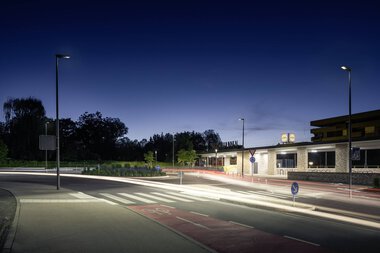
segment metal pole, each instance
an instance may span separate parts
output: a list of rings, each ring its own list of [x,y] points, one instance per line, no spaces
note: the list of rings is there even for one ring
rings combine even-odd
[[[174,169],[174,163],[175,153],[174,155],[175,150],[174,141],[175,143],[174,134],[173,132],[173,148],[172,163]]]
[[[60,161],[60,152],[59,133],[59,104],[58,97],[59,99],[58,92],[58,66],[59,56],[56,55],[56,143],[57,146],[56,151],[56,157],[57,175],[57,190],[61,189],[60,188],[60,175],[59,171]]]
[[[243,125],[242,136],[242,166],[241,171],[242,169],[241,174],[243,178],[244,176],[244,124],[245,120],[246,119],[242,118]]]
[[[47,162],[47,149],[45,149],[45,171],[47,172],[48,167]],[[45,136],[47,136],[47,126],[48,122],[45,122]]]
[[[349,159],[348,163],[349,167],[349,185],[350,199],[352,196],[352,190],[351,192],[352,184],[352,131],[351,112],[351,73],[352,69],[350,67],[346,66],[341,66],[341,70],[342,69],[348,72],[349,86],[349,109],[348,128],[348,133],[349,149],[349,153],[348,157]]]
[[[351,197],[352,179],[352,131],[351,112],[351,68],[348,72],[349,82],[349,123],[348,121],[349,129],[349,185],[350,195]]]

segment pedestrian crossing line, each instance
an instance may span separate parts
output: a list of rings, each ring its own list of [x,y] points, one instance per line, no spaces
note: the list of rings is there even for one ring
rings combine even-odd
[[[81,199],[96,199],[96,198],[90,195],[86,194],[82,192],[79,192],[75,193],[70,193],[68,194],[76,198]]]
[[[191,200],[179,197],[173,196],[169,196],[169,195],[156,192],[153,192],[151,193],[157,195],[162,196],[168,198],[169,198],[185,202],[194,202]]]
[[[271,192],[263,191],[248,191],[247,195],[248,194],[253,194],[265,196],[270,197],[277,198],[286,199],[289,197],[283,194],[279,194]]]
[[[105,193],[98,193],[103,196],[114,200],[124,204],[134,204],[136,203],[129,200],[115,196],[111,194]]]
[[[123,193],[118,193],[118,194],[128,198],[140,201],[146,203],[151,203],[149,204],[158,203],[155,201],[151,200],[137,196],[131,194]]]
[[[266,196],[280,198],[285,199],[289,197],[290,196],[283,195],[285,194],[280,194],[268,192],[263,191],[259,191],[255,193],[258,194]]]
[[[208,201],[210,200],[206,199],[194,196],[191,196],[185,193],[181,194],[182,193],[169,192],[165,192],[168,194],[177,196],[182,197],[183,197],[194,200],[201,201]],[[184,196],[185,195],[187,196]]]
[[[164,202],[168,203],[172,203],[175,202],[175,201],[167,199],[160,197],[147,194],[143,193],[135,193],[144,197],[145,197],[153,199]]]
[[[253,192],[251,191],[247,192],[243,191],[237,191],[237,192],[242,194],[249,195]]]

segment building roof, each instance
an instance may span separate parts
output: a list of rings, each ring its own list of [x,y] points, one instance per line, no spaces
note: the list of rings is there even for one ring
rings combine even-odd
[[[309,125],[316,127],[325,127],[338,124],[345,123],[348,121],[348,115],[343,115],[345,116],[341,116],[323,119],[311,121]],[[350,119],[354,122],[368,121],[373,120],[380,119],[380,110],[372,110],[374,111],[369,111],[360,113],[352,114]]]

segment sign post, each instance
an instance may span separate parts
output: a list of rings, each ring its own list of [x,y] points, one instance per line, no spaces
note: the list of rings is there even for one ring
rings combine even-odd
[[[299,186],[297,182],[293,182],[291,186],[291,192],[293,196],[293,208],[295,205],[295,197],[299,191]]]

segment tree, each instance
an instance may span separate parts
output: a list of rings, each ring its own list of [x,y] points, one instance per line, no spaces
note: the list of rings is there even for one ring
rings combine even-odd
[[[177,155],[178,159],[178,163],[181,165],[185,165],[194,166],[196,160],[198,156],[197,155],[195,150],[186,150],[182,149],[178,151]]]
[[[208,130],[207,130],[203,133],[203,137],[205,141],[206,148],[207,152],[209,150],[216,149],[221,146],[221,139],[219,135],[220,134],[215,133],[215,131],[211,129]]]
[[[11,98],[4,103],[3,108],[6,122],[5,123],[5,132],[4,140],[8,147],[11,158],[29,160],[36,159],[43,156],[43,153],[39,151],[38,144],[38,136],[44,133],[45,114],[45,110],[40,100],[30,97],[28,98],[15,99]]]
[[[103,118],[101,112],[91,113],[87,113],[87,112],[81,115],[77,123],[77,136],[79,141],[84,145],[85,149],[89,151],[87,159],[100,159],[109,160],[113,159],[116,155],[116,146],[118,139],[123,137],[128,133],[128,129],[120,119],[116,118],[108,118],[110,117]]]
[[[4,142],[0,139],[0,162],[2,162],[6,160],[8,152],[8,149]]]
[[[149,168],[153,168],[154,156],[154,155],[152,151],[148,151],[148,152],[144,154],[144,159],[146,163],[147,163]]]

